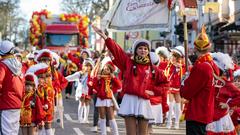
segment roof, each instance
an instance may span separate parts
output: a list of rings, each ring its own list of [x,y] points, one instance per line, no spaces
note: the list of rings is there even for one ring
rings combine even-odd
[[[51,25],[47,25],[46,28],[45,33],[58,34],[72,34],[79,33],[78,26],[75,24],[49,24]]]

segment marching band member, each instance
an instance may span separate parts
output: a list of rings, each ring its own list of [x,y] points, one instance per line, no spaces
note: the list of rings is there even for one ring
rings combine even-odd
[[[90,74],[94,66],[94,64],[91,58],[86,58],[83,63],[83,66],[82,71],[80,71],[66,77],[67,80],[70,81],[78,81],[78,85],[76,91],[76,95],[75,93],[76,100],[79,100],[78,113],[78,120],[82,123],[89,123],[88,118],[88,116],[90,108],[90,103],[91,99],[89,95],[88,96],[89,91],[88,84],[90,78]]]
[[[126,130],[127,135],[139,134],[142,135],[147,135],[148,123],[149,120],[153,119],[153,115],[151,110],[151,106],[149,98],[149,95],[158,95],[159,91],[153,91],[149,90],[151,82],[155,81],[156,84],[161,83],[161,77],[153,75],[157,69],[153,67],[150,61],[149,54],[151,48],[151,44],[149,41],[141,39],[135,41],[132,48],[133,50],[133,57],[130,58],[119,45],[116,44],[112,39],[107,37],[105,33],[98,28],[94,26],[92,26],[96,33],[100,35],[105,41],[107,47],[113,55],[114,59],[118,64],[116,64],[123,73],[124,78],[122,84],[123,84],[122,88],[124,92],[124,94],[120,108],[118,114],[123,117],[124,117]]]
[[[41,102],[43,106],[44,112],[45,113],[44,120],[45,133],[48,135],[52,135],[52,125],[54,110],[54,97],[55,93],[54,89],[52,85],[52,79],[50,67],[46,64],[44,63],[40,63],[35,65],[34,65],[29,68],[29,72],[33,72],[37,77],[39,81],[39,84],[37,89],[37,93],[40,98]],[[44,130],[43,127],[39,127],[39,133],[40,135],[44,134]],[[43,55],[41,53],[40,56],[41,56],[47,55],[43,53]],[[40,61],[41,60],[39,58],[38,61]],[[42,59],[41,59],[42,62],[44,60]],[[45,58],[44,61],[47,61]],[[37,57],[40,58],[42,57]]]
[[[114,97],[114,95],[113,94],[117,92],[117,90],[121,88],[121,81],[117,78],[114,75],[115,68],[114,64],[110,61],[108,61],[105,65],[104,63],[102,68],[99,68],[100,71],[98,75],[92,79],[93,83],[93,87],[96,91],[97,95],[96,107],[98,107],[98,111],[100,115],[100,125],[101,135],[107,135],[106,128],[106,114],[108,115],[110,126],[112,129],[114,135],[119,135],[118,128],[116,121],[114,117],[114,108],[113,106],[115,105],[112,100]]]
[[[20,116],[20,126],[22,129],[22,134],[25,135],[35,135],[37,132],[37,128],[38,126],[42,126],[44,123],[43,124],[44,117],[44,113],[41,101],[36,91],[38,86],[38,81],[37,76],[30,72],[27,72],[25,76],[25,95],[24,95],[21,109]]]
[[[222,134],[227,135],[236,135],[236,132],[232,121],[229,113],[230,107],[239,106],[240,102],[240,90],[230,81],[232,80],[228,80],[228,75],[227,73],[229,70],[234,68],[232,60],[228,54],[224,54],[219,52],[217,53],[212,53],[212,56],[214,61],[220,70],[220,76],[215,76],[215,83],[216,81],[215,88],[216,88],[215,92],[214,113],[213,122],[209,123],[206,128],[207,132],[207,135],[218,135]]]
[[[184,56],[185,50],[184,52],[184,47],[180,46],[176,46],[178,47],[173,48],[171,54],[170,60],[165,70],[165,74],[170,82],[169,95],[169,110],[167,118],[167,123],[166,127],[169,129],[171,128],[172,124],[172,117],[173,111],[175,115],[174,128],[177,129],[179,128],[179,122],[181,114],[181,101],[180,92],[181,80],[182,76],[185,72],[184,60]],[[175,99],[175,104],[174,102]]]

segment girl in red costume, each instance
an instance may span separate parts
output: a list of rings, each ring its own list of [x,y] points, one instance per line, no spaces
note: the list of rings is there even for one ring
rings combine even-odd
[[[52,85],[55,91],[55,117],[58,123],[60,124],[61,128],[64,128],[63,121],[63,105],[62,96],[61,92],[67,87],[68,83],[67,79],[63,76],[61,72],[58,71],[59,63],[59,61],[60,57],[55,52],[51,52],[52,58],[51,65],[50,63],[52,78]]]
[[[239,107],[232,108],[233,114],[231,116],[232,119],[236,130],[238,134],[239,135],[240,133],[240,107],[238,106]],[[240,90],[240,69],[237,69],[233,74],[234,78],[234,82],[235,86],[239,88]]]
[[[232,121],[229,112],[230,107],[238,106],[240,103],[240,91],[232,82],[227,79],[227,76],[226,71],[227,71],[234,68],[232,60],[228,54],[224,54],[219,52],[217,53],[213,53],[212,56],[214,61],[220,70],[220,76],[215,76],[215,80],[216,84],[215,85],[216,89],[215,93],[214,112],[213,122],[209,123],[206,128],[207,132],[207,135],[236,135],[236,132]]]
[[[101,70],[97,73],[100,73],[95,77],[93,79],[93,85],[92,87],[96,90],[97,96],[96,106],[100,115],[100,123],[101,135],[107,135],[106,128],[106,114],[107,114],[109,119],[110,125],[112,129],[113,135],[119,135],[118,131],[118,127],[116,121],[114,117],[114,107],[112,106],[116,105],[113,101],[114,95],[112,94],[117,93],[117,90],[121,88],[121,81],[117,78],[114,76],[113,72],[115,71],[115,67],[113,63],[110,61],[109,61],[105,63],[107,64],[102,63],[104,66],[101,68],[98,69]]]
[[[159,47],[155,50],[156,55],[157,53],[160,59],[160,62],[158,68],[161,70],[165,70],[169,62],[170,53],[168,49],[166,47],[163,46]],[[164,91],[164,94],[161,95],[161,100],[162,98],[161,102],[162,108],[163,121],[161,122],[165,123],[166,115],[166,114],[169,110],[169,107],[167,103],[167,95],[168,95],[167,91]]]
[[[29,71],[33,72],[37,77],[39,81],[39,84],[37,89],[37,93],[40,98],[43,108],[45,114],[44,119],[44,126],[45,130],[44,131],[43,127],[39,127],[39,135],[45,134],[48,135],[52,135],[52,125],[54,110],[54,90],[52,86],[52,82],[51,71],[48,65],[44,63],[40,63],[30,67]]]
[[[24,95],[21,109],[20,116],[20,125],[22,129],[22,134],[25,135],[36,135],[38,126],[43,124],[44,113],[40,99],[36,92],[36,90],[38,83],[37,77],[32,73],[28,72],[25,76],[25,95]]]
[[[79,101],[78,112],[78,120],[82,123],[89,123],[88,118],[90,108],[90,104],[91,98],[88,94],[89,92],[88,83],[90,79],[90,74],[94,66],[94,64],[91,58],[86,58],[83,63],[83,67],[81,71],[75,73],[66,77],[66,78],[69,82],[76,81],[78,82],[78,86],[77,87],[75,96],[77,101]]]
[[[185,52],[183,47],[182,46],[178,46],[173,49],[172,50],[170,60],[165,70],[165,74],[170,82],[169,93],[169,110],[167,118],[167,123],[166,127],[170,129],[172,125],[172,116],[174,110],[175,117],[174,128],[177,129],[179,128],[179,122],[181,114],[181,100],[180,93],[181,79],[185,71],[183,61],[184,63],[184,54]],[[175,99],[175,104],[174,102]]]
[[[138,133],[140,135],[147,135],[148,124],[149,120],[153,119],[153,115],[151,110],[151,106],[149,98],[149,95],[158,95],[161,91],[152,91],[150,85],[154,81],[155,85],[161,83],[161,79],[157,75],[157,68],[153,66],[150,61],[149,54],[151,48],[151,44],[148,40],[140,39],[135,41],[132,48],[133,50],[133,57],[129,57],[120,46],[115,43],[112,39],[107,37],[103,31],[96,27],[92,26],[95,31],[104,39],[107,47],[113,55],[114,59],[117,63],[118,68],[123,72],[123,87],[124,95],[120,107],[118,114],[123,117],[124,117],[126,130],[127,135],[133,135]]]
[[[154,120],[150,120],[149,123],[149,128],[148,128],[150,135],[152,132],[152,124],[154,124],[158,125],[162,123],[163,123],[163,112],[166,112],[166,105],[168,108],[167,101],[167,89],[168,85],[164,84],[162,85],[161,83],[160,85],[152,84],[152,89],[161,89],[162,92],[160,96],[151,96],[150,98],[152,113],[153,111]],[[150,56],[152,64],[156,66],[159,66],[160,61],[159,57],[156,53],[152,52],[150,52]],[[164,74],[163,70],[161,70],[162,77],[162,81],[168,82],[167,79],[167,78]]]

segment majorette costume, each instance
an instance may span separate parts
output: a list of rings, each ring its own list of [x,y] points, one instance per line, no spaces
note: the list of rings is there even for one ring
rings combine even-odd
[[[155,85],[157,84],[152,83],[152,89],[157,89],[162,91],[160,96],[150,96],[151,107],[153,114],[154,120],[150,120],[149,123],[158,124],[163,123],[163,113],[165,113],[167,109],[168,111],[167,98],[167,93],[168,83],[161,84]],[[150,56],[152,64],[156,66],[159,66],[160,60],[158,55],[152,52],[150,52]],[[162,81],[164,82],[168,82],[167,78],[164,74],[163,70],[159,70],[162,75]]]
[[[75,95],[76,99],[77,100],[79,101],[78,112],[78,119],[79,121],[85,123],[83,122],[88,122],[88,116],[90,108],[90,107],[88,104],[87,107],[84,103],[84,105],[82,105],[81,100],[90,100],[91,98],[88,93],[89,93],[88,83],[90,78],[90,74],[88,72],[82,73],[84,72],[80,71],[66,77],[66,78],[69,82],[76,81],[77,81],[77,87]],[[84,60],[83,65],[86,66],[88,64],[90,64],[93,70],[94,64],[91,58],[88,58]]]
[[[113,56],[115,61],[120,64],[115,65],[123,72],[123,75],[124,79],[122,84],[123,84],[122,88],[125,94],[124,94],[120,108],[119,112],[117,113],[121,116],[133,116],[137,118],[143,118],[147,120],[153,119],[153,115],[151,110],[151,106],[149,98],[149,95],[145,93],[145,90],[148,90],[152,81],[156,80],[156,84],[161,83],[160,78],[157,76],[153,76],[154,67],[153,66],[152,67],[150,62],[149,57],[145,57],[145,58],[138,56],[135,54],[133,59],[128,56],[121,47],[114,42],[111,38],[106,38],[105,43],[108,49],[109,49]],[[132,47],[135,53],[137,47],[142,44],[147,44],[149,49],[150,47],[150,42],[146,40],[137,40],[133,45],[133,47]],[[155,96],[157,96],[159,91],[153,91]],[[154,80],[151,78],[155,78]]]
[[[20,115],[20,126],[22,127],[26,127],[42,125],[42,123],[44,119],[44,113],[41,101],[38,95],[37,96],[36,88],[38,85],[38,81],[37,76],[30,72],[27,72],[25,76],[25,85],[30,84],[33,86],[33,90],[28,92],[26,91],[24,96],[23,98],[21,110]]]
[[[209,123],[206,128],[207,132],[207,135],[236,135],[236,132],[232,121],[229,113],[229,109],[232,107],[240,105],[240,91],[236,86],[235,87],[231,81],[227,80],[226,76],[221,78],[221,76],[219,77],[215,77],[215,84],[216,89],[215,92],[215,101],[213,122]],[[225,71],[227,73],[229,69],[233,69],[234,68],[232,60],[228,54],[224,54],[219,52],[220,53],[213,53],[212,56],[216,64],[222,72],[223,75]],[[228,104],[229,107],[222,108],[222,103],[227,104]]]
[[[62,73],[57,70],[59,66],[59,61],[60,57],[55,52],[51,52],[52,58],[51,68],[52,78],[52,85],[55,91],[55,119],[56,119],[58,123],[60,123],[61,128],[63,128],[64,127],[63,122],[63,105],[62,96],[61,92],[67,87],[68,83],[67,79],[62,75]]]
[[[177,61],[174,64],[171,59],[182,59],[183,60],[185,53],[184,47],[182,46],[178,46],[174,48],[173,48],[171,53],[172,55],[167,66],[165,70],[165,75],[167,76],[170,83],[169,86],[169,94],[176,94],[180,92],[181,80],[182,77],[185,72],[185,66],[182,61],[175,60]],[[171,128],[172,122],[172,118],[173,110],[175,115],[174,128],[178,129],[179,127],[179,122],[181,114],[181,103],[179,102],[175,102],[170,101],[169,104],[169,109],[167,119],[167,123],[166,127],[169,128]],[[179,56],[174,56],[177,55]],[[180,58],[177,58],[178,57]]]
[[[181,96],[189,101],[185,117],[186,119],[186,125],[189,126],[194,122],[196,123],[200,123],[201,127],[195,124],[194,126],[188,127],[187,128],[187,133],[191,133],[193,134],[201,132],[201,134],[206,132],[205,126],[213,121],[214,111],[215,88],[213,84],[213,78],[214,80],[213,72],[217,75],[219,75],[219,70],[215,63],[214,63],[212,58],[210,54],[206,51],[211,47],[211,45],[207,36],[205,32],[205,29],[203,28],[201,33],[199,34],[195,40],[194,44],[196,49],[200,51],[205,51],[207,52],[205,53],[198,57],[198,58],[194,64],[193,68],[192,68],[188,78],[187,78],[182,82],[182,86],[180,90]],[[197,129],[201,128],[201,131]]]
[[[44,79],[48,78],[51,80],[46,80],[46,82],[42,83],[39,82],[39,84],[37,88],[37,93],[40,99],[43,106],[44,112],[45,113],[44,120],[45,124],[51,124],[52,120],[53,122],[54,106],[54,97],[55,93],[53,87],[52,88],[52,83],[51,78],[49,78],[51,75],[51,71],[49,66],[44,63],[41,63],[34,65],[30,67],[28,71],[33,73],[37,76],[38,80],[40,78],[44,78]],[[52,133],[52,129],[51,128],[49,129],[45,129],[45,130],[47,134],[51,134]],[[42,132],[41,130],[40,132]]]
[[[112,94],[117,93],[118,88],[119,89],[121,89],[121,82],[117,77],[113,77],[109,75],[100,74],[101,78],[95,77],[92,79],[93,83],[93,89],[97,90],[96,91],[97,99],[95,107],[110,107],[114,106],[114,95]],[[109,120],[111,128],[112,128],[113,132],[114,135],[118,135],[118,128],[115,119],[110,119],[112,120]],[[106,135],[106,119],[100,119],[100,123],[101,135]],[[107,64],[103,64],[103,68],[106,66],[111,70],[111,74],[112,73],[115,71],[115,67],[113,63],[110,61],[109,61],[105,63]],[[101,73],[105,70],[103,69],[101,68]]]
[[[1,58],[0,65],[0,117],[1,121],[0,123],[2,134],[6,135],[11,134],[18,134],[19,128],[20,109],[21,107],[22,99],[24,91],[24,81],[23,77],[21,70],[22,66],[20,62],[15,58],[12,51],[14,50],[14,45],[12,42],[8,41],[4,41],[0,42],[0,54]]]

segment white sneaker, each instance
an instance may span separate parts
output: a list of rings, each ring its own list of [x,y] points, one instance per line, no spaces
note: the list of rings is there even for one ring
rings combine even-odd
[[[105,128],[107,129],[107,132],[111,132],[111,128],[109,127]]]
[[[98,132],[98,128],[99,127],[95,126],[91,128],[91,131],[94,132]]]
[[[171,127],[171,122],[167,122],[166,127],[168,129],[172,128]]]
[[[175,122],[174,125],[174,129],[179,129],[179,122]]]

